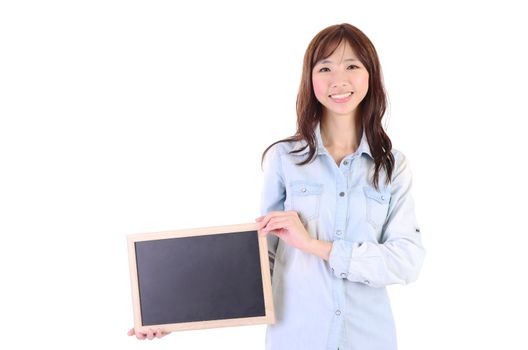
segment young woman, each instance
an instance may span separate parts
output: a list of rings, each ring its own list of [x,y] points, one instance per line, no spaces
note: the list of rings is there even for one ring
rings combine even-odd
[[[392,148],[392,143],[380,124],[386,109],[386,99],[379,60],[374,46],[364,33],[347,23],[328,27],[317,34],[310,43],[305,54],[300,88],[297,99],[297,131],[294,136],[275,142],[266,149],[262,155],[264,175],[261,203],[261,216],[255,220],[260,234],[267,235],[272,273],[273,296],[277,320],[276,324],[267,327],[266,348],[272,350],[318,349],[387,350],[396,349],[396,334],[386,286],[392,284],[406,284],[416,279],[425,257],[411,194],[411,168],[403,153]]]

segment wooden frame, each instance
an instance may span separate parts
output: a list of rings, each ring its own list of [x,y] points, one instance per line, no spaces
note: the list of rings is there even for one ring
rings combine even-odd
[[[267,242],[266,237],[259,236],[255,223],[209,227],[150,233],[127,235],[131,283],[134,317],[134,327],[137,332],[146,332],[149,328],[160,329],[167,332],[174,331],[245,325],[268,324],[274,323],[275,319],[272,295]],[[142,310],[141,295],[140,280],[145,280],[140,274],[140,265],[138,265],[138,252],[140,259],[146,260],[142,257],[141,248],[147,244],[165,245],[169,242],[177,245],[184,241],[172,240],[176,238],[187,238],[201,236],[217,235],[226,233],[231,239],[235,237],[244,237],[241,242],[246,242],[247,238],[255,241],[254,236],[239,236],[243,235],[256,235],[258,243],[258,252],[260,260],[260,267],[262,286],[263,305],[264,315],[256,316],[181,322],[172,322],[156,324],[145,324],[143,314],[146,314],[146,310]],[[192,270],[184,273],[193,278],[201,275],[193,274]],[[251,266],[258,266],[258,261],[251,261]],[[161,280],[172,277],[164,275],[157,280]],[[223,254],[219,247],[214,254]],[[188,264],[177,264],[189,269]],[[210,241],[205,249],[215,249],[210,247]],[[173,282],[182,287],[184,283]],[[158,291],[158,284],[152,290]],[[166,295],[177,295],[177,292],[172,294],[168,292]],[[186,250],[192,249],[187,243]],[[208,269],[216,264],[208,264]],[[204,250],[204,245],[200,245],[200,249]],[[168,268],[172,268],[175,264],[170,264]],[[195,241],[191,247],[197,246]],[[182,306],[181,299],[177,303]],[[177,268],[180,274],[182,268]],[[220,236],[212,238],[218,240]],[[146,248],[151,250],[156,248]],[[261,287],[257,283],[257,288]],[[169,290],[173,292],[174,288]]]

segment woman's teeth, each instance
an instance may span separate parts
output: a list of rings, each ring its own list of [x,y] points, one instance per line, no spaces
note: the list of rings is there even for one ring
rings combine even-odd
[[[351,92],[347,93],[338,95],[330,95],[331,98],[338,99],[342,99],[347,97],[351,95],[353,93]]]

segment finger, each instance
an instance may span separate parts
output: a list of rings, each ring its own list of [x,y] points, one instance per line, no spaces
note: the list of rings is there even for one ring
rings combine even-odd
[[[262,230],[263,232],[275,234],[275,232],[272,231],[278,230],[285,227],[284,222],[281,221],[283,220],[271,220]]]
[[[259,235],[259,236],[263,236],[267,235],[262,231],[262,229],[261,225],[257,222],[256,228]]]
[[[143,340],[147,337],[146,336],[144,333],[140,332],[135,332],[136,336],[137,339],[139,340]]]
[[[155,339],[154,338],[154,333],[152,329],[150,327],[147,332],[147,336],[149,340]]]
[[[133,328],[129,330],[127,334],[128,336],[132,336],[136,333],[135,332],[134,328]]]
[[[258,234],[260,237],[265,237],[263,238],[267,237],[270,234],[274,234],[274,232],[270,230],[260,230],[259,229]]]
[[[279,217],[291,215],[291,213],[282,211],[273,211],[266,214],[267,215],[260,217],[262,218],[261,220],[257,222],[257,226],[259,230],[260,229],[263,227],[265,227],[270,220],[275,217]]]
[[[157,337],[160,338],[161,338],[165,336],[170,333],[172,332],[163,331],[160,329],[158,329],[157,332]]]
[[[157,328],[154,334],[154,335],[156,338],[160,338],[162,337],[162,333],[161,329]]]
[[[287,224],[290,220],[286,217],[276,217],[271,220],[270,221],[263,229],[264,232],[269,232],[277,229],[284,228],[288,226]]]
[[[270,224],[277,221],[278,219],[279,221],[281,217],[279,216],[273,215],[266,219],[265,220],[265,225],[263,227],[264,230],[267,230]]]
[[[267,216],[262,216],[256,219],[257,229],[258,230],[263,228],[261,227],[264,227],[269,220],[270,219],[266,217],[269,215],[265,215]]]
[[[265,217],[266,216],[261,216],[255,219],[257,231],[262,235],[263,233],[259,230],[261,230],[264,224],[262,221]]]

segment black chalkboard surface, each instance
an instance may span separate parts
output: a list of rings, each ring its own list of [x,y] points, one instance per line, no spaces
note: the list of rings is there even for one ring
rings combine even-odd
[[[136,331],[144,331],[149,328],[160,328],[165,331],[170,331],[255,324],[274,323],[274,317],[269,270],[267,243],[266,239],[258,235],[255,224],[234,225],[133,235],[128,236],[129,254],[135,325]]]

